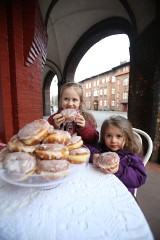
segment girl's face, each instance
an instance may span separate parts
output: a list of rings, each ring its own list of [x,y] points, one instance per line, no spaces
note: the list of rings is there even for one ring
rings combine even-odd
[[[113,151],[117,151],[121,149],[123,149],[123,148],[125,144],[125,138],[123,132],[118,127],[111,125],[105,130],[104,138],[105,144],[109,149]]]
[[[80,97],[73,87],[68,87],[70,88],[66,88],[63,93],[62,96],[61,101],[61,105],[62,109],[64,109],[69,108],[78,110],[80,106]]]

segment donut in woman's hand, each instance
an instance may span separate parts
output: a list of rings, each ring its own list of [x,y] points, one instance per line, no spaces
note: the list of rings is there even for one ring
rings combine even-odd
[[[71,136],[69,132],[68,131],[58,130],[54,129],[52,134],[48,135],[44,140],[43,143],[57,143],[66,145],[66,144],[70,142]]]
[[[76,164],[80,164],[88,161],[90,156],[90,152],[88,148],[84,147],[80,147],[80,148],[69,151],[69,156],[68,154],[67,160],[71,163]]]
[[[70,141],[67,145],[67,147],[69,151],[75,149],[82,147],[83,143],[83,141],[81,137],[82,136],[72,136]]]
[[[70,122],[75,121],[76,116],[79,112],[79,110],[66,108],[66,109],[61,110],[61,112],[60,112],[65,118],[65,122]]]
[[[37,160],[37,165],[38,173],[39,173],[45,177],[45,179],[53,180],[57,179],[62,178],[69,175],[70,173],[70,163],[66,160],[39,160],[38,162]]]
[[[34,172],[36,169],[36,157],[28,153],[22,152],[12,152],[7,154],[3,163],[3,168],[4,168],[11,172],[21,174],[26,174],[30,172],[34,173]]]
[[[20,140],[19,141],[18,135],[14,135],[9,141],[7,144],[8,147],[11,152],[28,152],[33,153],[35,149],[37,146],[38,145],[34,145],[30,146],[25,144]]]
[[[21,129],[19,130],[18,135],[19,140],[23,141],[26,145],[35,145],[39,143],[43,140],[48,136],[48,134],[52,133],[53,129],[53,126],[50,125],[47,120],[43,119],[38,119],[40,120],[36,120],[28,124]]]
[[[106,170],[112,170],[117,168],[119,164],[120,159],[117,153],[113,152],[104,152],[106,153],[102,153],[98,159],[98,164],[101,169]]]
[[[61,144],[56,143],[54,144],[42,144],[37,147],[35,151],[35,153],[37,157],[37,158],[42,159],[48,160],[55,159],[66,159],[68,157],[69,153],[68,149],[66,148],[67,147]]]

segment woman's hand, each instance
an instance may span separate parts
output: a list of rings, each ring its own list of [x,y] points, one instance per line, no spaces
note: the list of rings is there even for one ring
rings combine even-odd
[[[85,124],[86,122],[84,118],[81,114],[77,114],[75,120],[76,125],[83,128],[84,126],[85,128]]]
[[[60,129],[61,124],[64,123],[65,119],[65,117],[63,117],[63,115],[59,113],[60,114],[56,114],[53,118],[55,126],[56,129]]]

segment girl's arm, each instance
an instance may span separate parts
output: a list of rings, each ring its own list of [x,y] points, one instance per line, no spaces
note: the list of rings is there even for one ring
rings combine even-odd
[[[85,126],[83,127],[77,127],[77,134],[80,135],[85,143],[93,144],[98,142],[99,138],[99,132],[96,130],[97,126],[93,117],[90,117],[90,122],[86,121],[85,122]]]
[[[119,166],[119,170],[115,174],[124,184],[127,188],[137,188],[141,186],[141,185],[145,183],[147,175],[146,174],[145,168],[142,160],[138,155],[130,154],[128,155],[126,155],[121,158]]]

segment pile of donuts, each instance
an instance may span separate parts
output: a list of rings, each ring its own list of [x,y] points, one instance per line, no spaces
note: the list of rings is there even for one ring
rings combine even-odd
[[[21,174],[28,174],[28,176],[35,174],[40,174],[52,180],[67,176],[70,174],[71,168],[71,164],[80,164],[88,161],[90,156],[90,152],[88,148],[83,145],[83,141],[80,136],[71,136],[69,132],[61,130],[54,129],[52,125],[49,124],[47,120],[43,119],[38,119],[26,125],[20,129],[18,133],[11,138],[4,149],[0,153],[0,161],[3,168],[12,173]]]

